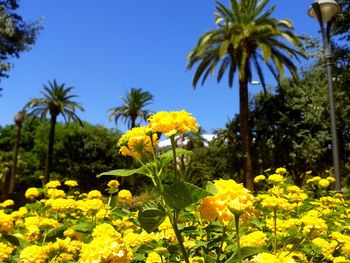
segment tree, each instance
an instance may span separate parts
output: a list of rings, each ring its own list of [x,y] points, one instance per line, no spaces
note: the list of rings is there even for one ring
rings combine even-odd
[[[124,122],[128,124],[128,128],[130,129],[138,125],[136,122],[137,118],[142,118],[140,119],[146,121],[148,116],[150,115],[150,111],[145,109],[144,108],[153,102],[153,96],[150,92],[144,91],[140,88],[131,88],[131,90],[126,93],[125,97],[122,97],[123,105],[108,110],[109,114],[110,114],[109,119],[110,120],[114,119],[117,125],[120,118],[124,119]]]
[[[55,79],[53,82],[49,82],[49,86],[44,85],[41,94],[44,96],[41,98],[35,98],[30,101],[26,104],[25,109],[27,108],[30,110],[29,115],[34,116],[40,116],[41,119],[45,119],[47,114],[50,113],[50,123],[49,140],[45,165],[44,176],[44,182],[48,182],[50,178],[50,173],[52,164],[53,146],[54,145],[55,129],[56,124],[58,115],[62,115],[66,123],[67,122],[71,121],[69,120],[78,121],[82,126],[82,122],[75,112],[77,108],[81,111],[84,111],[83,107],[71,100],[78,96],[70,94],[73,88],[74,87],[65,87],[65,83],[58,85]]]
[[[209,74],[213,74],[218,66],[217,79],[219,83],[227,70],[228,72],[228,83],[231,88],[233,86],[234,76],[237,72],[239,82],[240,106],[240,132],[242,143],[242,148],[244,155],[244,164],[245,184],[248,189],[253,190],[253,172],[250,139],[248,123],[248,84],[251,80],[252,76],[252,66],[254,66],[257,74],[264,89],[266,88],[261,62],[265,63],[268,68],[277,81],[282,80],[284,75],[284,68],[287,68],[292,75],[294,79],[297,79],[297,69],[292,59],[303,55],[295,48],[301,44],[299,38],[294,34],[292,25],[290,21],[285,19],[281,20],[277,20],[271,17],[275,7],[268,8],[265,12],[264,10],[270,0],[231,0],[231,5],[229,9],[221,3],[217,2],[216,11],[216,22],[217,28],[208,32],[201,36],[196,46],[188,55],[188,70],[198,64],[196,71],[193,78],[194,89],[201,78],[201,84],[203,85]]]
[[[15,13],[16,10],[19,6],[16,0],[1,0],[0,3],[0,78],[7,77],[7,73],[11,68],[11,64],[8,60],[14,57],[18,58],[20,53],[29,49],[29,47],[35,43],[36,36],[42,27],[39,21],[32,23],[27,23],[22,20],[22,17]]]
[[[338,35],[344,40],[350,41],[350,34],[349,30],[350,24],[350,2],[347,0],[338,0],[337,2],[339,5],[341,10],[340,14],[336,15],[334,18],[334,23],[332,27],[332,34],[337,35]]]

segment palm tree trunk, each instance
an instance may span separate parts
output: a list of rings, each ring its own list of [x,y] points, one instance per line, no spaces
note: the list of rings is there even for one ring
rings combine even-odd
[[[49,182],[50,178],[50,175],[52,164],[53,148],[54,144],[55,128],[57,117],[57,115],[51,115],[50,125],[49,138],[48,147],[45,165],[44,176],[44,183],[45,183]]]
[[[248,80],[239,81],[240,97],[240,129],[242,144],[242,148],[244,156],[244,177],[245,187],[251,191],[254,191],[253,171],[251,153],[251,146],[250,142],[248,118],[249,114],[249,110],[248,87]]]

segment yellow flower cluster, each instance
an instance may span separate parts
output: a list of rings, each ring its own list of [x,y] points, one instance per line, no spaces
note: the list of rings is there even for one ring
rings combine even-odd
[[[117,195],[117,199],[120,206],[124,206],[125,205],[130,206],[131,204],[132,199],[132,195],[130,191],[125,189],[123,189],[119,191]]]
[[[70,187],[74,187],[78,186],[78,185],[77,181],[73,180],[68,180],[64,182],[65,185]]]
[[[240,239],[240,243],[241,247],[261,247],[266,245],[267,240],[267,236],[264,232],[260,231],[255,231],[253,232],[248,234],[241,237]]]
[[[120,153],[126,156],[130,156],[138,160],[141,159],[142,155],[147,152],[150,153],[154,150],[153,146],[158,144],[157,138],[157,134],[152,132],[148,127],[136,127],[130,130],[129,130],[124,134],[122,136],[118,142],[118,146],[120,147]],[[152,141],[150,140],[152,135]],[[153,140],[153,145],[151,144]]]
[[[0,262],[2,262],[6,259],[10,257],[14,249],[14,247],[10,245],[8,245],[2,242],[0,242]]]
[[[32,188],[28,188],[25,193],[25,196],[27,199],[34,200],[39,197],[40,193],[38,189],[34,187],[30,187]]]
[[[217,190],[217,192],[214,196],[210,196],[202,199],[200,205],[198,209],[202,218],[209,221],[213,221],[217,218],[223,225],[227,225],[233,220],[233,214],[240,215],[246,212],[252,208],[254,199],[253,195],[245,188],[240,184],[236,183],[233,179],[227,180],[220,180],[222,179],[214,181],[214,185]]]
[[[154,132],[159,132],[164,133],[164,135],[169,137],[178,134],[178,135],[183,134],[186,132],[192,131],[197,132],[198,130],[198,124],[195,119],[192,115],[184,110],[180,111],[171,111],[169,112],[165,111],[161,111],[153,115],[149,119],[149,128]]]
[[[318,237],[314,239],[313,238],[312,242],[315,246],[322,249],[322,253],[325,258],[329,260],[333,260],[334,256],[332,254],[339,243],[334,240],[332,240],[329,242],[322,238]]]
[[[127,253],[131,253],[124,244],[120,238],[119,240],[120,234],[110,225],[104,223],[94,229],[92,236],[93,236],[93,240],[88,244],[83,244],[81,249],[80,258],[79,262],[83,263],[104,262],[126,263],[131,257]]]
[[[1,210],[0,211],[0,234],[3,233],[10,233],[14,227],[13,220],[12,216],[5,213]]]
[[[331,176],[329,176],[326,178],[322,178],[319,176],[314,176],[306,181],[307,184],[309,184],[317,185],[321,188],[328,188],[328,187],[330,184],[335,182],[335,178]]]
[[[6,208],[14,205],[14,201],[10,199],[5,200],[4,202],[0,203],[0,207]]]

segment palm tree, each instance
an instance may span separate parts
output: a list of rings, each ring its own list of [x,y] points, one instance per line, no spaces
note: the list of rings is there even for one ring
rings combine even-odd
[[[82,122],[75,112],[78,108],[80,111],[84,111],[83,107],[76,102],[72,101],[72,99],[78,96],[70,94],[74,87],[65,87],[65,84],[58,84],[55,79],[53,82],[49,82],[49,86],[43,85],[42,98],[36,98],[32,99],[26,104],[25,108],[29,109],[28,115],[34,117],[38,116],[42,119],[46,119],[47,114],[50,113],[50,126],[48,147],[44,173],[44,182],[46,183],[49,181],[52,164],[53,146],[54,145],[55,129],[56,124],[58,115],[62,115],[66,123],[72,120],[77,121],[82,125]]]
[[[117,125],[120,118],[124,119],[124,122],[128,124],[129,129],[133,128],[138,125],[136,122],[137,118],[142,118],[140,119],[146,121],[151,112],[151,111],[143,109],[148,105],[153,102],[153,96],[150,92],[144,91],[140,88],[132,88],[128,93],[127,91],[125,97],[122,97],[123,105],[118,107],[109,109],[108,112],[110,113],[109,120],[114,119]]]
[[[303,55],[296,48],[301,45],[299,38],[294,34],[291,22],[287,20],[277,20],[271,17],[275,7],[271,7],[264,11],[264,10],[270,0],[230,0],[231,4],[229,8],[218,2],[216,8],[216,29],[207,32],[201,37],[193,50],[189,53],[188,57],[189,61],[187,67],[190,69],[197,65],[196,71],[193,78],[193,87],[195,88],[199,80],[202,79],[201,84],[203,85],[209,74],[214,74],[217,68],[217,81],[220,82],[225,72],[228,72],[228,83],[231,88],[234,81],[234,75],[238,74],[240,101],[240,132],[242,143],[242,149],[244,153],[244,168],[245,184],[248,189],[253,190],[253,172],[251,156],[250,138],[248,127],[248,84],[252,78],[252,66],[254,66],[257,74],[265,91],[266,87],[261,61],[264,63],[278,82],[283,79],[284,73],[284,67],[288,69],[294,79],[297,79],[297,69],[292,59]]]

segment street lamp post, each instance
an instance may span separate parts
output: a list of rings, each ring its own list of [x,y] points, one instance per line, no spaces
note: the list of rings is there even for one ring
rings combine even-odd
[[[328,84],[330,111],[331,123],[332,143],[333,163],[336,182],[336,191],[340,192],[341,190],[340,176],[339,163],[339,157],[337,137],[336,128],[336,119],[335,115],[333,94],[332,71],[332,52],[331,52],[329,36],[331,24],[331,20],[336,13],[339,12],[339,5],[333,0],[316,0],[308,10],[308,15],[318,20],[320,27],[322,35],[324,50],[324,58],[326,63]]]
[[[15,142],[14,147],[13,160],[11,174],[9,188],[9,194],[11,194],[14,192],[15,188],[17,167],[18,151],[19,146],[20,132],[24,119],[24,112],[20,111],[14,116],[14,121],[16,125]]]

